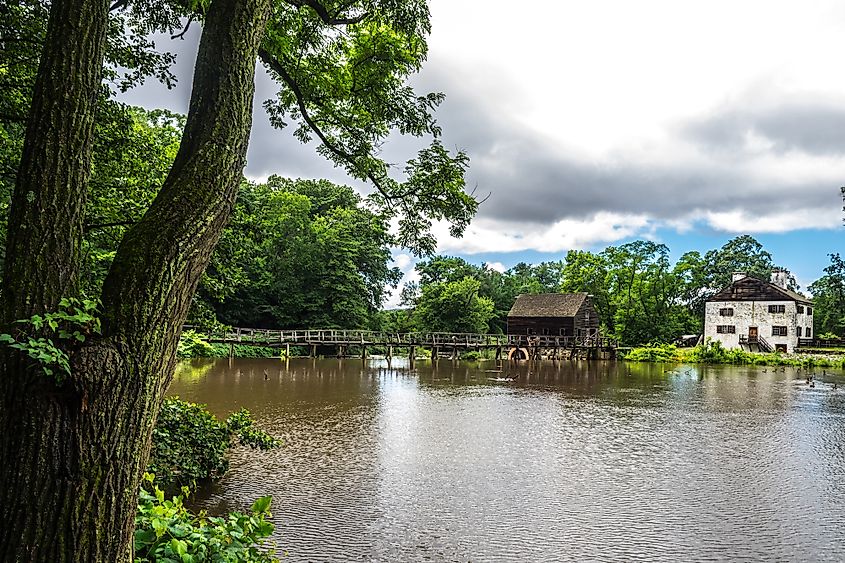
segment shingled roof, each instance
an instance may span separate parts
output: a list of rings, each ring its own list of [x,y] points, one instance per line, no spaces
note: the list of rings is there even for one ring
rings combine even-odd
[[[588,296],[588,293],[548,293],[544,294],[527,294],[519,295],[509,313],[508,317],[574,317]]]
[[[775,300],[794,301],[812,306],[813,300],[798,293],[752,276],[746,276],[734,281],[717,293],[705,300],[709,302],[716,301],[758,301]],[[734,291],[734,288],[742,288],[744,287],[752,289],[742,293]]]

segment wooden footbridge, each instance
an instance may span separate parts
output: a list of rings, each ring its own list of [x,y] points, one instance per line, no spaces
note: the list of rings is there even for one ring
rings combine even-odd
[[[427,332],[400,333],[377,331],[330,329],[306,330],[285,330],[234,328],[208,331],[192,327],[208,341],[214,343],[230,344],[230,354],[236,344],[283,348],[289,358],[291,347],[307,347],[310,357],[316,357],[319,348],[333,350],[337,357],[348,357],[353,348],[365,359],[369,348],[379,347],[389,359],[399,350],[405,351],[410,358],[415,358],[417,349],[429,349],[433,358],[448,356],[456,360],[460,351],[477,350],[495,350],[495,359],[561,359],[581,357],[591,359],[614,359],[618,343],[613,339],[596,335],[584,336],[512,335],[465,333]]]

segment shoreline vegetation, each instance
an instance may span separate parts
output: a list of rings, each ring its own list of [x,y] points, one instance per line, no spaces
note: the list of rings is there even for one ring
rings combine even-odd
[[[708,342],[707,344],[691,347],[679,347],[673,344],[664,344],[656,343],[633,348],[621,355],[619,360],[633,362],[674,363],[724,365],[766,365],[833,368],[845,369],[845,353],[807,353],[793,354],[748,352],[740,349],[726,349],[717,342]],[[229,356],[229,345],[208,343],[200,334],[193,331],[185,331],[179,344],[178,357],[182,359],[205,358],[224,358]],[[233,351],[234,358],[284,358],[284,351],[280,349],[236,344]],[[460,361],[475,361],[492,360],[492,354],[481,351],[470,350],[461,354]],[[291,357],[307,357],[307,350],[291,347]],[[418,350],[417,359],[429,359],[431,354],[426,350]],[[378,357],[381,351],[373,347],[370,357]]]
[[[803,353],[799,354],[763,353],[748,352],[740,349],[726,349],[718,342],[710,342],[705,344],[689,348],[683,348],[670,344],[652,344],[645,346],[633,348],[621,358],[626,361],[636,362],[737,365],[773,365],[780,366],[836,368],[845,369],[845,356],[839,355],[813,354]]]

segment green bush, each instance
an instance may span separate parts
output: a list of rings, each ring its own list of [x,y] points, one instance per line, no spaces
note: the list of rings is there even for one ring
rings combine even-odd
[[[182,333],[177,351],[177,357],[182,359],[199,358],[220,358],[229,356],[229,345],[220,343],[208,343],[201,334],[191,330],[187,330]],[[240,358],[268,358],[280,356],[281,351],[270,347],[248,345],[244,344],[235,344],[233,348],[234,356]]]
[[[188,490],[183,487],[183,494],[166,501],[163,491],[157,486],[153,475],[147,473],[144,479],[153,492],[141,488],[135,522],[134,548],[136,563],[198,563],[202,562],[251,563],[276,563],[280,560],[274,556],[273,552],[265,549],[266,540],[272,533],[275,526],[269,521],[271,497],[261,497],[253,503],[249,514],[234,512],[225,517],[207,517],[205,513],[193,514],[184,507],[184,497]]]
[[[156,476],[156,483],[162,487],[192,484],[199,480],[220,477],[228,468],[227,452],[233,445],[234,437],[241,444],[256,449],[266,450],[278,446],[279,441],[262,431],[254,428],[249,412],[243,409],[233,414],[222,423],[202,405],[186,402],[176,398],[166,398],[163,404],[154,430],[148,471]]]
[[[187,330],[182,333],[177,350],[177,357],[185,359],[189,358],[208,357],[214,357],[215,347],[207,342],[197,333],[191,330]]]
[[[713,364],[794,366],[805,367],[845,367],[845,359],[837,359],[814,356],[807,356],[785,355],[781,353],[758,353],[750,352],[740,349],[725,349],[719,341],[708,341],[704,344],[691,348],[679,348],[670,344],[651,344],[647,346],[635,348],[628,352],[623,358],[628,361],[653,362],[667,362]]]
[[[643,362],[675,362],[680,361],[678,349],[675,345],[669,344],[650,344],[643,347],[635,348],[628,352],[624,357],[625,360]]]
[[[821,334],[817,335],[817,338],[823,340],[837,340],[841,337],[831,332]]]
[[[467,361],[477,361],[482,359],[482,354],[478,351],[471,350],[471,351],[464,352],[461,356],[461,359]]]

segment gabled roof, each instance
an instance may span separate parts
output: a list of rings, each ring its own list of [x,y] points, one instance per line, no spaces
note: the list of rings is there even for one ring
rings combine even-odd
[[[769,282],[751,276],[747,276],[733,282],[719,292],[707,299],[707,301],[794,301],[812,305],[812,300],[798,293]]]
[[[588,293],[548,293],[544,294],[525,294],[517,296],[514,304],[507,317],[574,317],[584,302],[588,297]]]

